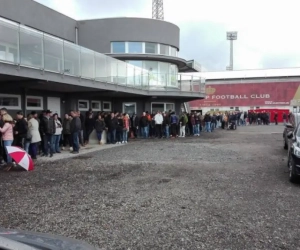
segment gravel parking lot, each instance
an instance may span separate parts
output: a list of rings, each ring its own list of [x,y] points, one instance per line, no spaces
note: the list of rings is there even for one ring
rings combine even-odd
[[[131,142],[127,145],[79,156],[71,159],[39,164],[34,172],[0,172],[0,200],[1,204],[0,225],[7,228],[13,228],[58,234],[84,240],[103,249],[300,249],[300,185],[289,184],[286,163],[286,152],[283,148],[282,137],[283,126],[238,127],[236,132],[219,130],[211,134],[204,134],[198,137],[170,140],[156,140]]]

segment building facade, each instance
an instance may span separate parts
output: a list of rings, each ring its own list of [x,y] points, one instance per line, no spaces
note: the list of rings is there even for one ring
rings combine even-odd
[[[170,110],[180,112],[182,104],[189,101],[205,97],[204,81],[200,78],[186,75],[182,77],[178,72],[195,71],[186,60],[178,57],[179,45],[179,29],[176,25],[166,22],[152,19],[136,18],[113,18],[77,21],[36,2],[31,0],[22,0],[22,5],[16,0],[1,0],[0,18],[0,106],[5,107],[13,112],[22,110],[26,113],[33,110],[37,111],[46,109],[50,109],[62,115],[72,109],[87,111],[90,107],[95,111],[115,111],[141,114],[143,111]]]
[[[300,102],[300,68],[284,68],[282,69],[248,70],[236,71],[215,72],[195,73],[195,75],[200,76],[206,79],[206,98],[202,100],[195,100],[188,103],[191,110],[201,110],[202,112],[227,111],[241,110],[243,111],[259,109],[278,109],[294,111],[299,110]]]

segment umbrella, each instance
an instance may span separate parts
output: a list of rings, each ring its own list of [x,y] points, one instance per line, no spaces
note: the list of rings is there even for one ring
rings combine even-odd
[[[25,151],[21,148],[13,146],[6,146],[7,151],[11,158],[15,160],[16,164],[20,166],[25,169],[25,170],[30,171],[34,169],[34,164],[32,158],[28,155],[26,151]]]

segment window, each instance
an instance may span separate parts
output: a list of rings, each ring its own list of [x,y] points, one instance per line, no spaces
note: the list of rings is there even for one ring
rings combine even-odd
[[[143,66],[143,61],[127,61],[127,63],[128,63],[137,67],[138,67],[142,68]]]
[[[26,109],[29,110],[43,110],[43,97],[33,96],[26,96]]]
[[[111,111],[112,107],[111,109],[111,102],[103,102],[103,111]]]
[[[155,112],[159,111],[164,112],[164,111],[168,112],[169,110],[174,111],[174,107],[175,107],[174,103],[151,103],[151,112]]]
[[[235,107],[230,107],[231,110],[235,109],[233,108]]]
[[[144,61],[144,66],[143,68],[150,71],[150,72],[154,72],[157,73],[158,71],[158,62],[156,61]]]
[[[123,103],[123,113],[126,113],[130,115],[128,116],[132,116],[134,112],[135,113],[137,112],[136,109],[137,108],[136,103]]]
[[[143,43],[141,42],[128,42],[128,53],[143,53]]]
[[[92,110],[99,111],[101,110],[101,102],[99,101],[91,101],[91,106]]]
[[[169,46],[161,44],[160,45],[160,54],[165,55],[169,55]]]
[[[155,43],[147,43],[146,41],[145,46],[145,53],[156,54],[158,53],[158,45]]]
[[[112,41],[111,46],[112,53],[124,53],[126,52],[125,47],[125,42],[113,42]]]
[[[89,109],[89,101],[87,100],[78,100],[78,110],[81,111],[88,111]]]
[[[21,97],[18,95],[11,95],[1,94],[0,97],[0,108],[5,108],[13,110],[16,110],[21,109]]]
[[[170,111],[168,110],[174,111],[175,110],[174,105],[173,103],[166,103],[165,111]]]
[[[176,57],[177,52],[176,54],[177,50],[177,49],[173,47],[170,48],[171,52],[170,50],[171,53],[169,54],[174,57]]]

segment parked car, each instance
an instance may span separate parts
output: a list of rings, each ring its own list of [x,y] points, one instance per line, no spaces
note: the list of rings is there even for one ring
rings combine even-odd
[[[294,129],[295,129],[293,125],[289,123],[288,122],[285,126],[283,133],[283,147],[286,151],[288,148],[288,140],[287,135],[290,131],[294,131]]]
[[[288,160],[287,164],[289,169],[289,180],[292,182],[296,182],[299,180],[300,174],[300,124],[298,124],[296,128],[292,131],[287,132],[288,144]]]
[[[81,241],[60,236],[31,232],[22,231],[18,230],[7,230],[3,228],[0,228],[0,249],[10,250],[14,250],[18,249],[23,250],[59,250],[100,250],[86,243]]]

